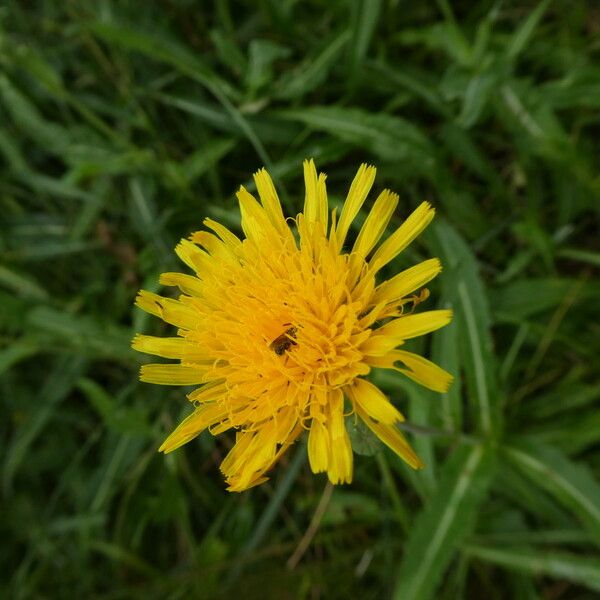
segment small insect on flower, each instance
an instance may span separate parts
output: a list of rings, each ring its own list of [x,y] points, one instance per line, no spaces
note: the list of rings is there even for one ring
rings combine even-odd
[[[286,331],[271,342],[270,346],[276,354],[280,356],[284,354],[292,346],[296,346],[295,336],[297,329],[296,327],[289,327]]]
[[[380,244],[381,239],[396,210],[399,196],[388,190],[381,191],[352,244],[347,240],[350,228],[364,203],[375,180],[375,167],[362,165],[353,181],[340,214],[329,211],[324,174],[318,174],[312,159],[304,162],[305,197],[303,210],[294,220],[297,235],[290,229],[271,178],[263,168],[254,176],[260,202],[243,187],[238,191],[244,240],[211,218],[204,220],[205,229],[181,241],[174,251],[194,274],[162,273],[159,283],[180,289],[177,299],[141,290],[135,304],[177,328],[175,337],[135,336],[134,349],[178,362],[142,365],[140,380],[157,384],[199,386],[187,395],[194,409],[159,447],[162,452],[172,452],[207,429],[215,436],[233,429],[236,441],[220,466],[230,491],[242,491],[265,481],[267,472],[306,429],[309,462],[313,473],[325,472],[334,484],[351,482],[353,473],[353,453],[346,421],[359,419],[414,469],[423,466],[397,426],[404,418],[383,392],[366,378],[373,368],[396,370],[431,390],[446,392],[453,376],[423,357],[400,348],[406,340],[426,334],[451,322],[451,310],[414,311],[430,294],[424,286],[441,271],[440,261],[433,257],[381,281],[379,273],[421,233],[434,217],[434,209],[425,201]]]

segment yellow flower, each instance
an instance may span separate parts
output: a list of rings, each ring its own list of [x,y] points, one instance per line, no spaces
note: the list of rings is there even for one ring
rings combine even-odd
[[[445,393],[453,377],[421,356],[399,349],[405,340],[429,333],[451,322],[451,310],[435,310],[414,314],[412,308],[427,296],[427,290],[415,293],[441,271],[438,258],[424,261],[378,284],[375,276],[423,231],[435,214],[425,201],[382,243],[375,249],[397,206],[398,196],[387,189],[380,193],[351,248],[345,249],[348,231],[366,199],[374,181],[376,168],[362,164],[352,183],[339,217],[329,212],[324,173],[317,175],[313,160],[304,162],[305,196],[304,211],[295,218],[296,233],[288,225],[271,178],[263,168],[254,175],[260,203],[242,186],[238,192],[244,241],[212,219],[203,220],[208,231],[198,231],[177,245],[175,252],[195,274],[165,273],[159,278],[162,285],[179,287],[181,294],[176,300],[141,290],[135,304],[178,328],[176,337],[164,338],[138,334],[133,341],[134,349],[180,362],[173,364],[148,364],[141,367],[141,381],[170,385],[201,385],[187,396],[195,408],[159,448],[169,453],[208,429],[213,435],[235,429],[235,444],[220,466],[230,491],[241,491],[266,481],[265,474],[304,430],[308,430],[308,457],[313,473],[326,472],[333,484],[352,481],[353,454],[344,418],[353,413],[414,469],[423,466],[396,425],[405,418],[376,386],[364,379],[373,367],[397,370],[430,389]]]

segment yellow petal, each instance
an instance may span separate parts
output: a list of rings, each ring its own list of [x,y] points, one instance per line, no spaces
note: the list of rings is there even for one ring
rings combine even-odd
[[[276,419],[276,433],[275,438],[278,444],[286,442],[289,438],[298,421],[297,412],[293,407],[284,406],[282,409],[277,412]]]
[[[209,255],[195,244],[183,238],[175,248],[175,251],[179,258],[189,267],[197,273],[201,273],[210,268],[211,264]]]
[[[308,456],[311,469],[313,473],[319,473],[327,470],[329,462],[329,437],[327,428],[316,419],[312,419],[311,426],[308,438]]]
[[[242,489],[247,489],[257,477],[261,476],[272,463],[275,457],[276,449],[276,445],[270,440],[265,439],[264,430],[261,430],[255,437],[255,439],[249,448],[245,458],[245,462],[236,474],[239,478],[237,485]]]
[[[327,474],[330,482],[334,484],[351,483],[353,475],[353,457],[351,444],[349,436],[344,426],[343,431],[343,435],[330,445],[329,464],[327,470]]]
[[[244,484],[239,477],[234,476],[226,479],[228,486],[226,490],[230,492],[235,492],[239,493],[260,485],[265,482],[269,480],[269,478],[265,476],[261,476]]]
[[[140,375],[140,380],[144,382],[165,385],[196,385],[204,382],[204,377],[208,367],[182,365],[180,364],[147,364],[141,366]]]
[[[353,248],[352,252],[366,259],[366,257],[377,243],[383,234],[396,208],[399,199],[398,195],[388,190],[384,190],[379,196],[376,201],[360,231]]]
[[[400,299],[421,287],[434,278],[442,269],[439,259],[433,258],[405,270],[388,280],[379,285],[376,289],[372,302],[377,303],[381,302],[392,303]]]
[[[392,349],[403,344],[402,340],[391,340],[384,336],[373,335],[360,346],[360,351],[364,354],[369,364],[374,364],[373,357],[380,357],[387,354]]]
[[[138,307],[154,315],[158,316],[168,323],[184,329],[190,330],[195,328],[198,324],[198,315],[195,309],[177,300],[166,298],[151,292],[145,290],[141,290],[138,295],[135,302]]]
[[[434,310],[400,317],[391,321],[375,331],[365,343],[361,345],[360,350],[366,355],[378,355],[385,354],[397,346],[404,340],[427,334],[448,324],[452,318],[452,310]]]
[[[408,339],[420,336],[429,333],[446,325],[451,321],[453,315],[452,310],[446,309],[441,309],[403,316],[394,320],[376,331],[382,335],[386,335],[403,339]]]
[[[391,366],[386,368],[392,368],[404,374],[425,387],[434,391],[443,393],[447,392],[454,378],[452,375],[434,363],[423,357],[416,354],[405,351],[396,350],[392,352],[386,357],[388,362],[391,362]],[[394,365],[398,360],[408,367],[407,369],[399,368]]]
[[[344,397],[342,389],[338,388],[330,391],[327,395],[327,399],[326,401],[329,409],[328,422],[328,427],[332,444],[335,445],[337,440],[345,435],[344,413]]]
[[[225,475],[229,476],[239,469],[252,442],[255,436],[255,432],[238,432],[236,435],[236,442],[221,463],[220,469]]]
[[[356,379],[353,384],[346,387],[345,390],[352,401],[354,405],[358,405],[360,409],[379,422],[390,425],[398,422],[405,421],[403,415],[392,405],[388,399],[378,387],[363,379]]]
[[[204,430],[212,424],[222,419],[226,414],[226,410],[221,406],[214,404],[209,404],[201,407],[197,409],[183,421],[179,425],[167,438],[160,447],[158,451],[169,453],[180,447],[195,438]]]
[[[241,244],[241,240],[227,228],[221,224],[209,218],[205,218],[203,222],[204,225],[215,232],[221,239],[221,240],[233,250],[237,249]]]
[[[235,261],[236,258],[233,249],[216,235],[206,231],[196,231],[189,236],[190,241],[201,246],[210,254],[211,258],[227,262]]]
[[[327,231],[328,217],[328,204],[325,183],[326,178],[324,174],[317,175],[317,173],[314,161],[312,159],[304,161],[303,165],[304,171],[304,177],[306,193],[303,213],[308,223],[317,222],[322,223],[323,227],[323,231]]]
[[[394,425],[387,425],[374,420],[357,405],[355,409],[358,415],[380,440],[397,454],[413,468],[418,469],[424,467],[421,461],[412,449],[403,435]]]
[[[279,198],[272,180],[268,172],[263,168],[258,171],[254,174],[254,178],[258,193],[263,206],[270,221],[280,234],[288,236],[290,232],[289,228],[286,223]]]
[[[276,230],[270,222],[264,209],[252,195],[242,186],[236,194],[239,201],[241,216],[241,226],[247,238],[259,242],[265,237],[273,238]]]
[[[179,273],[166,272],[161,274],[158,281],[163,285],[168,286],[176,286],[184,293],[193,296],[199,297],[203,296],[204,284],[198,277],[191,275]]]
[[[351,224],[365,201],[374,181],[376,173],[375,167],[362,164],[357,173],[352,183],[347,197],[342,210],[336,230],[336,237],[339,248],[342,247]]]
[[[141,352],[151,354],[165,358],[177,359],[181,359],[185,358],[189,362],[201,360],[206,360],[208,357],[205,349],[196,344],[190,342],[184,338],[180,337],[159,337],[137,334],[132,341],[132,348]]]
[[[388,263],[410,244],[425,228],[433,219],[435,212],[428,202],[423,202],[406,220],[401,226],[384,241],[374,254],[370,261],[371,268],[376,272]]]
[[[229,455],[221,465],[221,469],[226,476],[231,489],[240,491],[252,486],[254,481],[262,476],[267,469],[272,465],[276,457],[276,445],[274,437],[275,423],[271,420],[264,424],[261,428],[254,432],[247,432],[238,438],[236,444],[230,453],[233,458],[229,460]]]
[[[223,381],[212,381],[207,383],[201,387],[194,390],[186,397],[192,402],[199,402],[203,403],[219,399],[227,394],[227,387]]]
[[[268,480],[263,474],[270,469],[296,440],[304,430],[301,424],[297,422],[296,426],[288,436],[286,440],[277,451],[271,463],[265,466],[262,471],[259,471],[253,474],[250,480],[244,480],[237,473],[227,477],[226,481],[229,487],[226,490],[231,491],[240,492],[260,484]]]

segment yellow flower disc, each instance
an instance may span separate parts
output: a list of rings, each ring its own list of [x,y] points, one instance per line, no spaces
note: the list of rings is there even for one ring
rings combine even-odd
[[[207,429],[214,435],[230,429],[236,430],[236,443],[221,464],[230,491],[241,491],[265,481],[265,473],[306,428],[309,460],[313,472],[326,472],[333,484],[352,481],[352,450],[344,416],[353,411],[377,436],[414,468],[423,466],[397,427],[403,417],[378,388],[365,379],[372,367],[395,369],[434,391],[446,391],[453,377],[421,356],[397,349],[407,339],[429,333],[451,322],[450,310],[435,310],[414,314],[410,309],[428,296],[426,290],[416,293],[442,270],[438,259],[429,259],[378,284],[376,274],[414,240],[432,220],[435,212],[427,202],[422,203],[383,243],[376,247],[398,205],[397,195],[385,189],[377,198],[351,249],[343,247],[350,227],[366,199],[375,178],[375,168],[362,164],[352,184],[338,220],[329,213],[324,174],[318,175],[312,160],[303,163],[306,189],[304,211],[295,218],[296,234],[287,224],[272,180],[264,169],[254,174],[260,202],[242,187],[238,193],[245,240],[209,218],[203,221],[207,231],[198,231],[175,247],[178,256],[195,274],[163,273],[161,284],[178,287],[181,293],[176,300],[141,290],[135,304],[178,328],[176,337],[166,338],[138,335],[133,341],[134,349],[180,362],[143,365],[141,381],[171,385],[200,385],[188,397],[196,409],[168,437],[159,450],[171,452]]]

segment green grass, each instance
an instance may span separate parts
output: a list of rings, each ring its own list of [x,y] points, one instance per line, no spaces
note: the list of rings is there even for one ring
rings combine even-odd
[[[395,598],[584,599],[600,592],[600,376],[598,209],[600,198],[600,8],[585,0],[525,1],[280,1],[199,3],[191,1],[5,2],[0,9],[0,361],[1,429],[0,594],[12,598]],[[263,164],[272,171],[289,216],[302,209],[301,160],[311,156],[326,173],[332,202],[340,202],[360,162],[378,165],[377,191],[389,186],[401,195],[396,225],[424,198],[435,203],[439,215],[424,237],[396,261],[390,272],[428,256],[440,256],[445,266],[427,305],[455,308],[454,323],[414,346],[458,376],[448,395],[431,394],[399,376],[376,372],[374,379],[408,416],[407,431],[428,466],[417,474],[365,440],[353,484],[335,489],[327,506],[326,478],[310,474],[301,444],[288,453],[267,484],[237,496],[226,493],[217,467],[230,442],[207,434],[166,458],[155,449],[187,410],[183,390],[138,383],[139,358],[128,346],[134,331],[164,334],[169,329],[131,306],[138,288],[157,290],[159,272],[180,269],[172,248],[208,215],[235,229],[240,223],[233,191]],[[314,536],[303,556],[287,564],[308,528]]]

